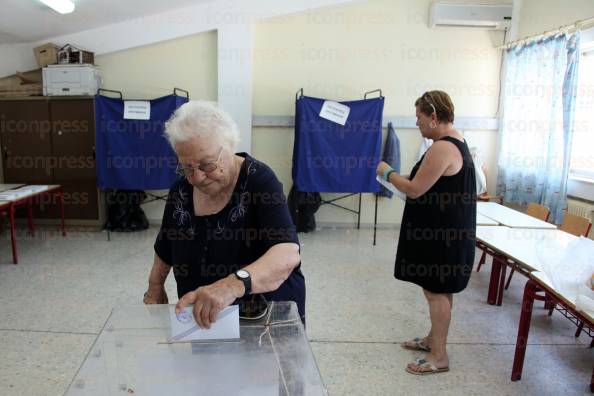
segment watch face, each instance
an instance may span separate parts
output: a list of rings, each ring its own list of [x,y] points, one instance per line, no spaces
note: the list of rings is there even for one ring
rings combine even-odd
[[[249,278],[250,276],[248,272],[244,270],[238,270],[236,273],[238,277],[243,278]]]

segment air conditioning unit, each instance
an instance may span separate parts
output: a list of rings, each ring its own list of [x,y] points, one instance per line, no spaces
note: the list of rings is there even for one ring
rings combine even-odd
[[[442,26],[459,27],[471,27],[492,30],[505,30],[511,27],[512,12],[513,6],[510,4],[483,4],[461,3],[436,1],[430,5],[429,20],[429,28]]]

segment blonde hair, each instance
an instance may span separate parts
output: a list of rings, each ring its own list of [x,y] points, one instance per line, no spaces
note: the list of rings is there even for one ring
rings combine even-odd
[[[238,126],[229,114],[219,108],[215,103],[206,101],[189,101],[177,109],[165,125],[165,135],[169,142],[174,149],[178,143],[183,143],[198,137],[212,137],[216,139],[225,147],[232,151],[235,151],[240,141]]]

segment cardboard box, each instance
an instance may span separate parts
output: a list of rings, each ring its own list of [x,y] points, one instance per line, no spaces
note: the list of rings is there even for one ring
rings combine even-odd
[[[67,44],[58,50],[58,64],[94,64],[94,53],[92,52],[81,49],[70,44]]]
[[[51,64],[56,64],[58,61],[58,46],[52,43],[47,43],[47,44],[34,48],[34,52],[38,66],[40,67],[44,67]]]
[[[40,96],[43,94],[42,75],[42,70],[40,69],[35,70],[22,73],[17,72],[16,74],[2,78],[0,78],[0,97],[15,97],[36,96]]]

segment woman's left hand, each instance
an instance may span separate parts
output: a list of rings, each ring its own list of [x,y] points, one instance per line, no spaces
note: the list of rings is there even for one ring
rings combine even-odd
[[[391,168],[390,165],[383,161],[381,161],[378,165],[376,172],[378,176],[383,177],[384,173],[386,170]]]
[[[235,299],[243,296],[243,284],[232,273],[231,275],[216,282],[210,285],[201,287],[184,295],[177,303],[175,309],[177,314],[185,306],[193,304],[193,314],[198,325],[202,328],[209,329],[212,323],[216,322],[219,312],[235,301]]]

